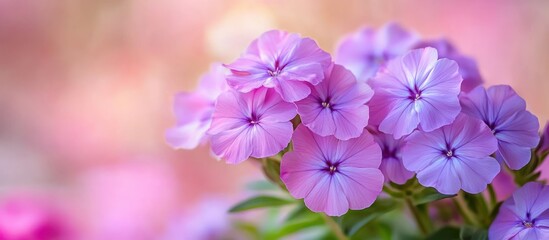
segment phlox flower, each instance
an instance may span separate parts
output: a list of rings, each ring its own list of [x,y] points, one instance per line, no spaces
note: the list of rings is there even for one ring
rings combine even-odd
[[[497,141],[483,122],[475,118],[460,113],[453,123],[440,128],[431,132],[415,131],[406,138],[407,142],[401,151],[404,165],[408,170],[416,172],[418,181],[424,186],[433,187],[443,194],[455,194],[461,189],[472,194],[481,193],[500,171],[500,166],[497,160],[489,156],[497,150]]]
[[[231,72],[227,77],[228,84],[233,88],[241,92],[248,92],[259,87],[274,88],[281,96],[285,101],[292,102],[300,100],[306,97],[310,94],[310,89],[308,83],[314,85],[318,84],[324,77],[324,69],[328,67],[331,63],[331,56],[326,52],[320,49],[313,39],[307,38],[302,38],[297,34],[293,34],[278,30],[273,30],[265,33],[252,42],[244,54],[233,63],[225,65]]]
[[[448,40],[444,39],[437,39],[435,40],[422,41],[413,48],[419,48],[432,47],[437,49],[440,58],[447,58],[456,61],[459,67],[459,72],[463,79],[461,86],[461,91],[468,92],[483,83],[483,80],[478,69],[476,61],[472,58],[461,54]]]
[[[526,102],[509,86],[500,85],[493,86],[486,90],[480,86],[466,94],[461,94],[460,99],[464,113],[482,120],[492,131],[498,141],[498,150],[495,157],[501,162],[505,162],[508,167],[514,170],[520,169],[530,161],[531,155],[531,149],[537,146],[539,139],[538,131],[539,127],[538,119],[526,110]]]
[[[531,182],[526,184],[521,188],[515,191],[512,196],[503,203],[499,210],[499,212],[489,229],[489,239],[499,239],[503,240],[516,239],[532,240],[543,239],[549,239],[549,200],[549,188],[537,182]]]
[[[211,146],[214,153],[228,163],[235,164],[243,161],[250,157],[260,158],[274,155],[286,147],[291,138],[293,130],[293,126],[290,120],[296,116],[296,108],[294,104],[283,101],[279,95],[272,89],[264,88],[260,88],[247,93],[240,93],[234,90],[230,90],[220,95],[217,101],[211,126],[207,133],[211,135]]]
[[[437,50],[433,48],[428,48],[412,50],[403,56],[389,61],[387,68],[369,81],[375,93],[369,104],[371,112],[371,125],[378,125],[381,132],[392,134],[395,140],[409,134],[419,126],[421,130],[428,132],[432,131],[440,127],[451,123],[459,113],[461,109],[458,96],[462,79],[458,71],[458,67],[455,61],[447,59],[438,59]]]
[[[195,148],[200,144],[206,142],[208,139],[206,132],[210,126],[212,114],[214,110],[215,101],[221,92],[225,91],[228,87],[225,80],[225,70],[221,64],[213,64],[209,72],[202,76],[198,88],[192,92],[183,92],[176,95],[174,99],[173,110],[177,120],[176,126],[166,131],[166,139],[168,144],[174,148],[191,149]]]
[[[304,124],[317,134],[323,136],[334,135],[337,139],[345,140],[360,136],[368,123],[369,108],[366,104],[374,93],[366,83],[357,82],[353,74],[342,66],[335,64],[328,72],[325,79],[319,84],[313,87],[310,95],[306,98],[300,101],[296,102],[297,110],[300,115],[303,124]]]
[[[373,135],[375,140],[381,148],[382,154],[382,159],[380,169],[384,175],[386,180],[399,184],[404,184],[408,180],[413,177],[414,173],[406,169],[403,164],[402,159],[402,155],[401,151],[405,143],[404,139],[394,139],[392,135],[386,134],[378,131],[374,129],[370,129],[370,131]]]
[[[418,40],[418,36],[407,31],[396,23],[389,23],[378,29],[370,28],[365,27],[354,33],[343,38],[338,45],[335,56],[335,62],[344,66],[348,69],[352,71],[359,81],[364,82],[373,77],[380,68],[382,68],[387,61],[397,56],[404,54],[414,46]]]
[[[381,159],[381,151],[379,147],[374,141],[372,135],[366,131],[359,137],[344,141],[331,136],[324,137],[317,135],[304,126],[299,124],[293,136],[294,151],[284,154],[281,164],[281,178],[292,196],[299,199],[303,198],[307,207],[315,212],[323,212],[330,216],[340,216],[346,213],[349,209],[356,210],[363,209],[370,206],[381,192],[384,179],[379,167]]]

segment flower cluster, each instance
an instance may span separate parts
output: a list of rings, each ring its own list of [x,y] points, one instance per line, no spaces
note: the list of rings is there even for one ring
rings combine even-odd
[[[349,210],[357,210],[369,207],[381,193],[385,183],[404,184],[415,177],[422,186],[435,188],[440,194],[453,195],[463,191],[469,194],[480,194],[503,169],[519,170],[530,162],[532,151],[540,141],[538,119],[526,110],[526,102],[509,86],[494,86],[485,88],[475,61],[461,54],[446,39],[425,40],[392,22],[379,29],[365,28],[344,38],[337,47],[335,61],[310,38],[278,30],[266,32],[253,41],[244,53],[232,63],[214,66],[209,74],[205,76],[196,92],[177,95],[174,109],[178,120],[177,126],[167,132],[167,140],[173,147],[192,148],[208,140],[215,155],[228,163],[235,164],[250,158],[280,161],[280,179],[294,199],[302,199],[310,210],[340,217]],[[524,221],[522,227],[534,230],[520,231],[520,227],[494,224],[493,229],[514,228],[506,235],[494,235],[498,239],[515,234],[532,235],[547,229],[543,222],[545,208],[528,206],[536,201],[531,195],[542,186],[528,185],[522,191],[527,192],[505,203],[498,219]],[[547,151],[549,139],[545,138],[543,151]]]

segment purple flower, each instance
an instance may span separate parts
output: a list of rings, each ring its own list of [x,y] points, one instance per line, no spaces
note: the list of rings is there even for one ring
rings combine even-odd
[[[505,201],[500,208],[497,216],[489,229],[489,238],[506,240],[511,239],[549,239],[549,200],[549,188],[537,182],[530,182],[525,185],[514,193],[513,196]]]
[[[393,23],[389,23],[377,30],[370,28],[363,28],[356,32],[342,39],[337,48],[336,55],[336,63],[340,64],[351,70],[360,82],[364,82],[373,77],[380,68],[389,60],[397,56],[404,54],[414,46],[418,40],[417,36],[407,31],[397,24]]]
[[[310,38],[302,38],[297,34],[291,34],[283,31],[275,30],[271,30],[261,35],[258,39],[254,40],[243,55],[233,63],[224,65],[232,71],[227,77],[228,84],[235,89],[241,92],[247,92],[260,87],[274,88],[281,96],[285,101],[292,102],[300,100],[306,97],[310,94],[310,89],[308,83],[315,85],[322,81],[324,77],[324,69],[328,67],[331,63],[331,56],[327,53],[319,48],[317,44]]]
[[[539,139],[538,131],[539,127],[538,119],[526,110],[526,102],[509,86],[500,85],[491,87],[487,90],[479,86],[467,94],[463,94],[460,98],[464,113],[483,120],[493,133],[498,140],[498,150],[495,157],[501,162],[505,162],[509,168],[516,170],[521,168],[527,164],[530,160],[531,154],[531,149],[537,146]]]
[[[369,81],[375,93],[369,104],[371,112],[371,124],[379,126],[379,130],[385,133],[391,134],[397,139],[409,134],[420,125],[422,131],[430,132],[440,127],[451,123],[459,113],[461,109],[458,96],[462,79],[458,71],[458,67],[455,61],[447,59],[438,59],[436,49],[428,47],[429,48],[413,50],[403,56],[389,61],[387,68]]]
[[[464,114],[459,114],[453,123],[431,132],[416,131],[406,138],[407,142],[402,150],[403,163],[408,170],[416,172],[419,182],[424,186],[436,188],[441,194],[455,194],[461,189],[472,194],[481,193],[500,171],[500,164],[493,158],[489,156],[497,150],[497,141],[483,122],[475,118],[470,117]]]
[[[425,41],[421,42],[413,48],[418,48],[433,47],[437,49],[440,58],[447,58],[456,61],[459,67],[459,71],[463,79],[461,86],[461,91],[468,92],[480,85],[482,85],[483,81],[482,77],[481,77],[475,60],[467,56],[461,54],[448,40],[444,39],[436,39],[438,40]]]
[[[404,184],[408,180],[413,177],[414,173],[410,171],[405,168],[402,162],[402,157],[401,150],[405,143],[404,139],[394,139],[391,135],[380,132],[379,131],[370,129],[370,131],[373,135],[375,140],[381,148],[382,154],[382,159],[380,169],[385,176],[386,180],[391,181],[398,184]]]
[[[363,209],[370,206],[381,192],[384,179],[379,167],[381,159],[381,151],[379,147],[374,141],[372,136],[366,130],[360,137],[344,141],[331,136],[323,137],[315,134],[301,124],[296,130],[293,136],[294,151],[286,153],[283,157],[281,164],[281,179],[286,185],[292,196],[299,199],[303,198],[307,207],[315,212],[323,212],[331,216],[341,216],[350,209],[355,210]]]
[[[211,127],[208,132],[211,136],[211,144],[213,152],[228,163],[233,164],[239,163],[250,157],[260,158],[274,155],[286,147],[291,138],[293,129],[292,124],[290,120],[296,116],[296,108],[294,104],[283,101],[278,94],[271,89],[264,88],[260,88],[247,93],[241,93],[231,90],[219,95],[213,116]]]
[[[334,135],[337,139],[346,140],[360,136],[368,122],[369,108],[365,105],[374,93],[366,83],[357,82],[354,76],[351,72],[340,65],[334,65],[321,83],[313,87],[312,92],[308,97],[300,101],[296,102],[297,110],[301,117],[302,123],[317,134],[323,136]]]
[[[177,121],[176,126],[166,131],[166,139],[168,144],[174,148],[192,149],[197,147],[198,145],[207,141],[208,139],[206,132],[210,126],[212,114],[214,110],[215,101],[220,94],[228,88],[225,79],[225,69],[219,64],[213,64],[209,72],[202,76],[197,90],[193,92],[184,92],[176,95],[174,101],[173,108]]]

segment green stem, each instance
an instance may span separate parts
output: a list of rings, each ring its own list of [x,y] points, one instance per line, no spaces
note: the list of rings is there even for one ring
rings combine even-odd
[[[428,223],[423,219],[426,219],[422,217],[422,214],[420,210],[413,204],[412,200],[408,197],[407,198],[406,196],[405,201],[407,205],[410,209],[415,220],[422,234],[426,236],[429,232],[429,227]]]
[[[464,199],[462,194],[457,194],[459,195],[453,198],[452,199],[452,200],[466,223],[478,226],[479,224],[474,216],[474,215],[467,206]]]
[[[347,236],[344,233],[337,223],[330,217],[322,213],[319,214],[323,217],[323,218],[338,240],[348,240]]]

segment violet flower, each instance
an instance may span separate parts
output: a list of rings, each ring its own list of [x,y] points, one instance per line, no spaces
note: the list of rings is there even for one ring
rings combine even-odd
[[[384,66],[387,61],[397,56],[404,54],[414,46],[418,42],[418,37],[414,34],[407,31],[399,25],[395,23],[389,23],[378,29],[370,28],[363,28],[352,34],[343,38],[338,45],[335,56],[335,62],[344,66],[352,72],[360,82],[365,82],[376,74],[377,71]]]
[[[483,80],[478,69],[476,61],[472,58],[461,54],[448,40],[444,39],[439,39],[435,40],[423,41],[417,45],[413,48],[419,48],[432,47],[437,49],[440,58],[447,58],[456,61],[459,67],[459,71],[463,79],[461,86],[461,90],[465,92],[469,92],[476,87],[483,84]]]
[[[208,140],[206,132],[210,126],[212,114],[214,110],[215,101],[219,95],[228,88],[225,79],[225,69],[219,64],[213,64],[209,72],[202,76],[198,88],[193,92],[185,92],[177,94],[174,99],[173,110],[177,120],[176,126],[166,131],[166,139],[168,144],[174,148],[191,149],[196,148],[199,144],[204,143]]]
[[[379,125],[378,129],[385,133],[391,134],[397,139],[409,134],[419,126],[421,130],[428,132],[432,131],[442,126],[452,123],[461,110],[458,97],[462,79],[458,71],[458,67],[455,61],[447,59],[438,59],[437,50],[433,48],[429,48],[412,50],[405,55],[389,61],[387,68],[369,81],[375,93],[369,104],[371,112],[371,125]]]
[[[475,194],[483,191],[488,183],[491,183],[500,170],[499,162],[490,156],[497,150],[497,141],[489,129],[481,120],[460,113],[452,124],[440,128],[431,132],[415,131],[406,138],[407,142],[402,150],[403,165],[409,170],[416,172],[418,181],[424,186],[433,187],[443,194],[455,194],[461,189],[469,193]]]
[[[506,200],[499,209],[499,212],[489,229],[489,239],[499,239],[503,240],[514,239],[523,239],[527,240],[544,239],[549,239],[549,200],[549,188],[537,182],[530,182],[525,185],[513,193],[512,197]]]
[[[300,101],[296,102],[297,110],[300,115],[303,124],[317,134],[323,136],[334,135],[337,139],[346,140],[360,136],[368,123],[369,109],[366,104],[374,93],[366,83],[357,82],[355,78],[351,72],[340,65],[334,65],[328,72],[325,79],[319,84],[313,87],[312,92],[308,97]]]
[[[399,184],[403,184],[405,183],[414,176],[414,172],[407,170],[404,166],[402,160],[402,155],[401,151],[405,143],[404,139],[394,139],[392,135],[387,134],[380,132],[376,130],[369,130],[373,135],[375,140],[381,148],[382,152],[382,159],[380,169],[384,175],[386,180]]]
[[[211,146],[214,153],[228,163],[233,164],[239,163],[250,157],[262,158],[274,155],[286,147],[292,136],[293,126],[290,120],[294,118],[296,114],[296,108],[294,104],[283,101],[279,95],[272,89],[264,88],[260,88],[247,93],[240,93],[233,90],[230,90],[220,95],[217,101],[211,126],[207,133],[211,135]]]
[[[323,137],[315,134],[303,125],[299,125],[293,136],[294,151],[286,153],[283,157],[281,164],[281,178],[292,196],[299,199],[303,198],[307,207],[315,212],[323,212],[330,216],[340,216],[346,213],[348,209],[357,210],[369,207],[380,193],[383,185],[383,175],[378,168],[381,160],[381,151],[379,147],[374,141],[372,135],[366,131],[359,137],[344,141],[331,136]]]
[[[252,42],[244,54],[238,59],[232,63],[225,66],[232,71],[227,77],[228,84],[233,88],[241,92],[248,92],[259,87],[274,88],[281,96],[285,101],[292,102],[300,100],[306,97],[310,94],[309,84],[315,85],[322,81],[324,77],[324,71],[331,63],[331,56],[326,52],[320,49],[313,39],[307,38],[302,38],[297,34],[291,34],[283,31],[273,30],[265,33]]]
[[[480,86],[466,94],[461,94],[460,99],[464,113],[482,120],[492,131],[495,136],[498,140],[498,150],[495,155],[499,162],[504,162],[513,170],[517,170],[523,167],[530,161],[531,155],[531,149],[537,146],[539,139],[538,131],[539,127],[538,119],[526,110],[526,102],[509,86],[499,85],[491,87],[487,90]]]

